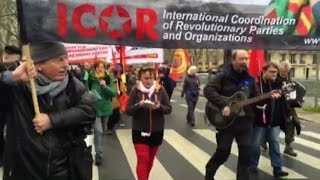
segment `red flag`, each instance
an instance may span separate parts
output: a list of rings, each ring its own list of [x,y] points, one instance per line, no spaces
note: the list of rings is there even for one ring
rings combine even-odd
[[[123,73],[124,75],[127,70],[128,69],[126,59],[126,54],[125,50],[126,52],[126,47],[124,46],[120,46],[120,58],[122,65],[123,69]]]
[[[156,73],[156,77],[159,77],[159,71],[160,63],[156,63],[155,66]]]
[[[115,54],[116,53],[112,47],[112,57],[113,67],[116,67],[117,62]]]
[[[185,72],[187,69],[190,62],[190,57],[187,51],[188,50],[182,49],[176,49],[174,56],[174,61],[173,59],[172,65],[171,67],[169,76],[172,80],[177,81],[178,81],[180,77],[182,77]]]
[[[264,50],[251,50],[250,54],[249,63],[249,74],[257,80],[257,77],[261,74],[263,66],[264,66],[266,62],[264,54]]]

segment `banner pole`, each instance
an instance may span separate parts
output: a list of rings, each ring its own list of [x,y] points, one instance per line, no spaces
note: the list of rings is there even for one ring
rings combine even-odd
[[[34,78],[30,79],[30,82],[32,98],[35,113],[35,117],[36,116],[40,115],[40,113],[38,101],[36,90],[35,80]],[[28,45],[23,45],[23,57],[26,58],[27,68],[29,69],[31,68],[33,64],[33,60],[31,59],[30,52],[30,44],[26,44]]]

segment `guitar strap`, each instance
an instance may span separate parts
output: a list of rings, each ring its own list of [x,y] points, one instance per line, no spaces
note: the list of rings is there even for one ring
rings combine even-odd
[[[262,110],[262,115],[263,123],[266,124],[266,113],[265,112],[267,104],[262,105],[264,106],[257,106],[258,109]],[[263,94],[262,79],[262,75],[258,77],[260,78],[259,82],[260,88],[260,93]]]

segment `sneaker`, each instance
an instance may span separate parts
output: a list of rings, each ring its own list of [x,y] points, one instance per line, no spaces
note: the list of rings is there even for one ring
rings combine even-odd
[[[297,155],[296,151],[295,153],[292,147],[288,146],[286,147],[285,148],[284,153],[294,157],[298,156]]]
[[[100,156],[96,156],[95,159],[95,164],[96,166],[100,166],[102,163],[102,157]]]
[[[278,168],[274,168],[273,173],[274,177],[279,177],[288,176],[289,174],[289,173],[282,170],[281,168],[277,167]]]

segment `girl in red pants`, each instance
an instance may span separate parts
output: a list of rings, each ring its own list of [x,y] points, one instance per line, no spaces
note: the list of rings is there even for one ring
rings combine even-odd
[[[169,98],[164,88],[158,84],[155,80],[155,70],[152,68],[145,67],[140,69],[138,73],[138,77],[140,81],[136,86],[131,92],[129,98],[126,113],[133,117],[132,128],[132,138],[137,157],[137,165],[136,169],[138,180],[148,180],[150,172],[152,168],[153,162],[159,147],[161,144],[163,139],[164,125],[164,114],[168,114],[171,113],[172,108],[170,104]]]

